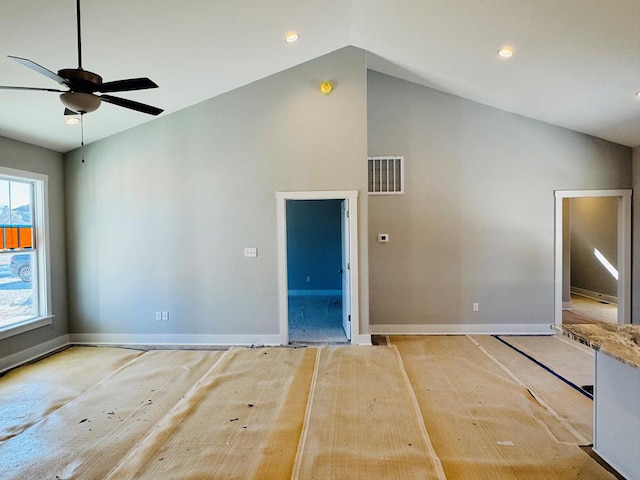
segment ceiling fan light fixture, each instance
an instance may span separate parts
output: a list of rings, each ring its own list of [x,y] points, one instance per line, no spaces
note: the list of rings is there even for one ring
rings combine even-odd
[[[79,118],[74,116],[70,116],[70,117],[65,118],[64,122],[68,125],[76,125],[81,122]]]
[[[101,105],[101,100],[98,96],[91,94],[79,92],[67,92],[60,95],[60,99],[63,104],[72,111],[84,114],[85,113],[89,113],[95,111]]]
[[[300,37],[300,34],[296,32],[290,32],[286,34],[285,41],[288,43],[293,43],[297,41]]]

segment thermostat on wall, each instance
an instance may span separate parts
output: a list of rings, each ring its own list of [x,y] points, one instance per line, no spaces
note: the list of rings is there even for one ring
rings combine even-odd
[[[379,234],[378,233],[377,238],[378,243],[385,243],[389,242],[389,234]]]

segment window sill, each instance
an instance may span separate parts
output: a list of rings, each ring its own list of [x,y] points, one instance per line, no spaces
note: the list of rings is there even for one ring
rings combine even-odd
[[[0,340],[42,327],[48,325],[52,324],[53,315],[49,315],[51,316],[39,317],[27,320],[0,328]]]

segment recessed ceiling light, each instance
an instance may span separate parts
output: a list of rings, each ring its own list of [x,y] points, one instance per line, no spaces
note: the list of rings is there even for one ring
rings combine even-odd
[[[75,125],[79,123],[81,121],[76,117],[67,117],[69,118],[65,118],[64,122],[68,125]]]
[[[300,35],[299,33],[295,32],[288,32],[285,39],[287,43],[293,43],[297,41],[299,39]]]
[[[635,95],[637,98],[640,98],[640,90],[636,92]]]
[[[509,58],[513,56],[514,54],[514,50],[510,47],[501,47],[497,52],[498,55],[505,58]]]

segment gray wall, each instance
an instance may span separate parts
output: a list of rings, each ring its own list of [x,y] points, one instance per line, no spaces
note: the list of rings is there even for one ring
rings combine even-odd
[[[188,334],[234,335],[239,334],[270,335],[279,333],[278,313],[276,191],[306,190],[366,190],[366,72],[364,51],[345,48],[213,99],[88,146],[83,165],[77,150],[65,156],[69,252],[69,304],[71,333]],[[366,325],[368,312],[367,259],[367,196],[360,194],[360,217],[361,313]],[[333,79],[336,88],[330,96],[320,94],[319,83]],[[258,247],[258,258],[243,258],[243,247]],[[170,322],[156,322],[154,311],[170,311]]]
[[[617,226],[618,198],[605,198],[584,197],[570,199],[571,209],[570,213],[571,233],[571,286],[610,296],[617,297],[617,281],[594,255],[594,248],[597,248],[612,265],[617,269]]]
[[[369,72],[368,81],[368,155],[405,154],[406,194],[392,197],[369,197],[370,324],[551,324],[554,320],[554,190],[631,188],[631,149],[479,104],[374,72]],[[390,233],[390,244],[377,244],[375,240],[376,233]],[[472,312],[472,302],[480,303],[480,312]]]
[[[341,206],[342,200],[288,200],[286,209],[287,221],[288,290],[342,290],[342,277],[339,272],[342,264],[341,215]]]
[[[0,358],[4,358],[67,334],[67,299],[65,245],[65,228],[62,154],[38,147],[6,138],[0,136],[0,165],[5,167],[23,170],[48,176],[49,208],[49,226],[52,310],[55,316],[51,325],[46,326],[2,340],[0,340]]]

